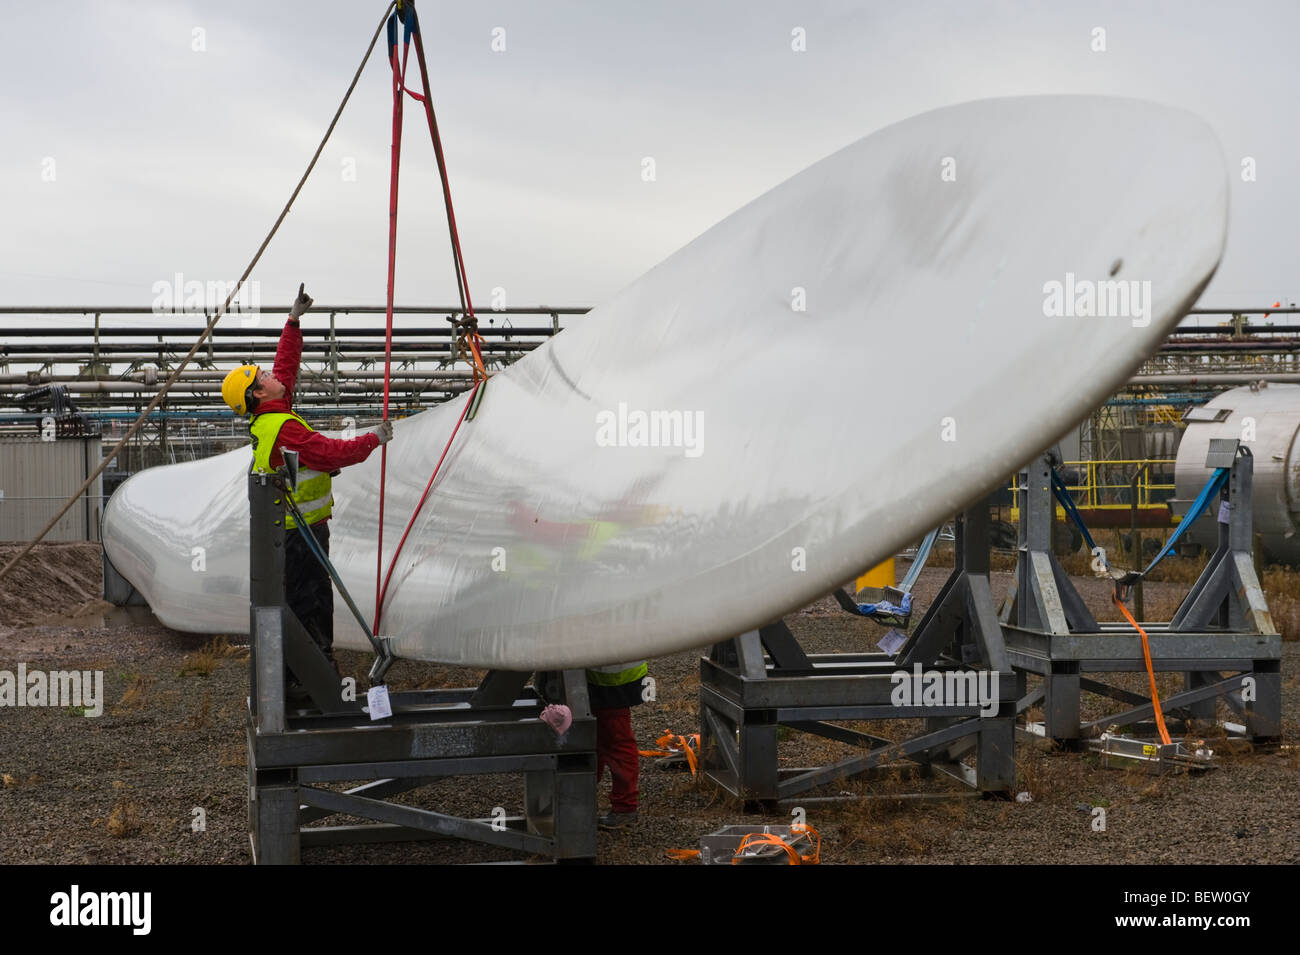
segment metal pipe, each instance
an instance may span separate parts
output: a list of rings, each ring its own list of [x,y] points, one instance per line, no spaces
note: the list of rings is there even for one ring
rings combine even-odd
[[[329,406],[321,411],[314,408],[309,415],[304,413],[303,417],[320,419],[350,416],[359,417],[372,416],[378,419],[381,415],[381,405],[377,403],[373,405]],[[200,409],[183,412],[184,419],[212,420],[233,424],[241,422],[225,407],[218,409]],[[89,420],[97,421],[135,421],[139,416],[139,412],[129,411],[84,410],[79,413]],[[36,423],[49,416],[50,412],[0,412],[0,425]],[[156,410],[148,416],[148,421],[159,421],[162,413]],[[246,435],[235,436],[219,434],[215,437],[239,437],[246,440]],[[174,408],[171,413],[173,418],[178,417]],[[296,409],[300,402],[295,402]]]
[[[1244,324],[1238,329],[1228,325],[1204,326],[1179,326],[1172,335],[1221,335],[1229,337],[1244,335],[1300,332],[1300,325],[1256,325]],[[1278,309],[1278,312],[1286,311],[1295,312],[1300,310],[1296,309],[1290,309],[1286,310]]]
[[[55,343],[38,341],[0,345],[0,355],[26,355],[47,353],[86,355],[87,349],[80,343]],[[451,354],[448,342],[417,342],[402,342],[401,348],[394,348],[394,354],[405,353]],[[109,355],[134,354],[156,355],[160,350],[156,347],[144,351],[145,343],[100,344],[99,351]],[[271,343],[223,342],[215,345],[213,350],[226,354],[248,354],[255,350],[270,351]],[[530,339],[529,341],[485,343],[484,353],[504,353],[532,350],[542,343]],[[364,349],[375,349],[375,343],[355,342],[338,342],[337,346],[340,353],[349,357]],[[331,350],[308,343],[303,354],[317,356],[325,361]],[[161,351],[179,353],[180,349],[164,345]]]
[[[159,385],[139,381],[94,381],[80,380],[67,382],[64,386],[71,393],[86,394],[155,393]],[[431,386],[439,382],[451,384],[470,381],[470,374],[462,375],[446,375],[410,377],[395,377],[390,380],[399,387]],[[219,381],[186,382],[182,381],[172,386],[192,395],[220,395],[221,391]],[[339,389],[346,393],[372,393],[377,388],[360,383],[340,382]],[[25,395],[28,386],[11,384],[0,384],[0,394]]]
[[[1170,405],[1188,405],[1204,403],[1209,398],[1203,393],[1181,392],[1183,393],[1162,394],[1155,396],[1129,397],[1114,397],[1106,402],[1107,406],[1123,407],[1129,406]]]
[[[45,373],[0,375],[0,384],[21,384],[32,386],[50,383],[81,383],[96,382],[139,383],[152,386],[158,384],[158,373],[131,372],[118,375],[105,375],[83,376],[72,374],[53,374]],[[389,376],[394,381],[420,381],[434,379],[469,379],[473,377],[473,371],[469,369],[443,369],[423,371],[418,369],[401,371]],[[226,375],[225,371],[198,370],[182,372],[178,381],[213,382],[223,381]],[[384,371],[367,369],[344,372],[343,379],[384,379]],[[299,385],[313,383],[314,376],[299,374]]]
[[[1261,380],[1284,382],[1300,382],[1300,373],[1271,374],[1262,372],[1252,374],[1162,375],[1135,376],[1128,384],[1138,386],[1173,384],[1198,385],[1213,387],[1223,384],[1246,384]],[[71,374],[36,373],[32,376],[22,373],[0,375],[0,384],[20,384],[24,387],[50,383],[64,383],[76,386],[96,383],[141,384],[153,386],[145,373],[137,371],[115,375],[97,375],[88,377]],[[469,380],[473,374],[471,370],[454,368],[424,371],[401,370],[390,376],[393,382],[425,382],[439,380]],[[179,381],[200,383],[222,381],[225,376],[225,371],[196,370],[182,372]],[[355,369],[339,371],[340,384],[346,384],[348,379],[365,380],[381,380],[384,376],[384,371],[373,369]],[[1112,400],[1109,404],[1175,404],[1192,399],[1188,396],[1162,396],[1153,398]],[[309,371],[299,378],[300,386],[313,384],[313,377]],[[72,387],[68,390],[96,391],[100,389]],[[22,389],[8,388],[3,391],[20,394]],[[116,390],[140,391],[140,388],[121,388]]]
[[[163,326],[149,327],[131,326],[109,327],[100,326],[99,337],[142,337],[173,336],[182,338],[193,337],[203,329],[183,326]],[[90,336],[94,329],[83,327],[4,326],[0,331],[15,337],[67,337]],[[551,338],[554,333],[550,326],[482,326],[478,333],[486,338],[512,336]],[[265,338],[278,339],[283,328],[271,326],[264,328],[219,326],[212,332],[214,338]],[[449,326],[424,326],[394,331],[394,338],[409,338],[415,336],[429,336],[447,339],[453,337],[454,329]],[[336,330],[336,334],[364,338],[385,338],[384,328],[347,327]],[[303,328],[304,340],[327,339],[327,329]]]
[[[1300,308],[1293,305],[1280,307],[1246,308],[1216,308],[1200,307],[1189,309],[1187,315],[1200,314],[1216,314],[1229,315],[1240,314],[1244,315],[1251,314],[1300,314]]]
[[[84,352],[70,350],[66,352],[41,352],[8,354],[0,347],[0,361],[21,364],[83,364]],[[123,352],[110,355],[101,355],[99,363],[116,364],[136,362],[158,362],[158,351],[148,352]],[[393,351],[393,361],[451,361],[455,357],[449,352],[421,352]],[[348,352],[341,356],[350,362],[383,362],[385,355],[381,353]],[[238,363],[243,357],[255,357],[253,352],[245,350],[237,351],[231,349],[231,354],[220,356],[216,362],[220,364]],[[304,353],[303,362],[326,364],[328,360],[318,353]],[[515,349],[483,352],[508,358]],[[271,352],[264,351],[268,363],[271,359]],[[517,352],[528,352],[531,348],[519,348]]]
[[[158,309],[129,306],[102,307],[98,306],[0,306],[0,314],[59,314],[80,315],[99,314],[168,315],[190,315],[207,320],[211,315],[201,309],[184,308]],[[489,318],[496,315],[550,315],[558,314],[577,315],[585,314],[591,310],[591,306],[525,306],[485,310],[478,313],[479,318]],[[340,314],[384,314],[387,306],[377,305],[330,306],[317,304],[313,306],[314,313],[334,312]],[[396,314],[461,314],[465,311],[459,306],[395,306],[393,310]],[[282,308],[260,307],[258,313],[287,316],[291,310],[290,304]],[[232,309],[227,315],[250,314]],[[1262,309],[1260,311],[1287,311],[1284,309]]]
[[[1168,340],[1160,347],[1160,352],[1175,352],[1179,353],[1208,354],[1226,351],[1244,351],[1254,353],[1287,353],[1300,350],[1300,337],[1287,339],[1256,339],[1251,341],[1227,340],[1220,342],[1190,341],[1178,341]]]
[[[1275,374],[1262,371],[1250,374],[1165,375],[1145,375],[1132,377],[1129,382],[1129,386],[1193,385],[1214,388],[1230,385],[1248,384],[1262,380],[1271,382],[1288,383],[1300,383],[1300,373],[1289,373]]]

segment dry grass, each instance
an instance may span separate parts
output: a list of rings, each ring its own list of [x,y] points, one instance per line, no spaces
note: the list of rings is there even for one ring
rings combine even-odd
[[[1151,573],[1149,580],[1185,583],[1193,583],[1207,563],[1207,555],[1203,553],[1199,558],[1185,558],[1174,555],[1166,558]],[[1124,549],[1123,538],[1129,531],[1113,528],[1093,529],[1094,542],[1105,550],[1109,564],[1116,569],[1133,570],[1135,560],[1131,550]],[[1094,558],[1085,546],[1073,553],[1057,556],[1067,574],[1082,577],[1094,576],[1092,565]],[[926,566],[951,567],[956,562],[953,542],[941,542],[935,545]],[[1015,553],[995,550],[991,555],[991,570],[1012,572],[1016,565]],[[1155,541],[1162,546],[1169,532],[1149,528],[1139,530],[1145,548],[1148,541]],[[1149,563],[1152,554],[1147,554],[1140,563],[1143,568]]]
[[[1181,739],[1185,746],[1194,751],[1200,743],[1213,750],[1215,761],[1221,765],[1250,761],[1258,756],[1256,748],[1250,741],[1239,737],[1230,737],[1221,725],[1214,724],[1195,734],[1187,734]],[[1234,715],[1232,719],[1241,719]]]
[[[399,662],[389,674],[390,690],[412,689],[416,690],[476,687],[480,685],[485,675],[485,671],[444,664],[421,664],[421,677],[411,681]],[[354,651],[336,650],[336,657],[344,671],[355,670],[369,670],[370,658]]]
[[[954,834],[967,820],[970,804],[968,799],[921,803],[903,803],[873,798],[865,798],[860,800],[818,809],[819,828],[824,838],[834,834],[839,849],[863,847],[874,856],[923,856],[948,844]]]
[[[1169,777],[1161,775],[1152,777],[1139,768],[1125,770],[1126,781],[1135,788],[1140,788],[1134,800],[1138,803],[1158,798],[1163,795],[1166,781]]]
[[[936,543],[926,563],[926,567],[952,567],[955,563],[955,549],[952,541]],[[990,556],[990,570],[1012,572],[1016,565],[1016,557],[1014,553],[998,551],[993,551]],[[907,565],[901,563],[899,573],[904,573]]]
[[[226,635],[218,635],[193,654],[187,656],[178,675],[183,678],[190,675],[209,677],[227,658],[245,662],[248,658],[248,646],[231,645]]]
[[[1283,744],[1280,749],[1280,753],[1287,761],[1287,765],[1294,770],[1300,770],[1300,745],[1292,744]]]
[[[140,831],[141,827],[137,807],[129,795],[123,794],[118,800],[109,814],[106,826],[108,833],[116,838],[127,838]]]
[[[247,766],[247,745],[243,743],[233,743],[225,746],[221,749],[217,765],[221,767],[234,768],[243,768]]]
[[[211,691],[206,691],[190,715],[186,725],[192,729],[203,729],[211,725],[212,698]]]
[[[129,685],[119,702],[118,707],[126,709],[139,709],[145,705],[148,691],[154,681],[151,677],[137,674],[129,674],[128,679],[132,678]]]
[[[1184,584],[1189,586],[1194,583],[1204,570],[1207,562],[1207,557],[1203,556],[1196,558],[1187,558],[1175,556],[1168,557],[1155,567],[1147,579],[1153,581],[1176,583]]]
[[[1043,768],[1042,754],[1032,747],[1017,747],[1018,757],[1015,761],[1016,771],[1016,797],[1022,792],[1027,792],[1033,800],[1040,800],[1045,791],[1045,782]]]
[[[1284,640],[1292,641],[1300,640],[1300,573],[1293,568],[1281,567],[1274,565],[1263,570],[1261,580],[1274,624]]]
[[[693,775],[687,772],[678,775],[676,786],[683,792],[695,793],[707,798],[704,809],[728,808],[740,815],[744,813],[744,802],[736,799],[720,785],[699,773]]]
[[[835,778],[818,789],[818,794],[843,796],[841,801],[808,808],[808,823],[822,834],[823,861],[837,850],[864,848],[875,857],[920,857],[945,848],[958,829],[967,821],[970,802],[965,793],[943,777],[928,779],[909,763],[899,762],[882,767],[874,774]],[[783,769],[829,764],[864,751],[861,747],[793,730],[779,748],[779,762]],[[740,814],[744,804],[703,777],[684,777],[679,786],[708,798],[708,808],[723,808]],[[889,721],[847,722],[843,726],[888,739],[904,739],[921,730],[916,720],[893,720]],[[955,798],[936,801],[919,801],[909,798],[920,791]]]

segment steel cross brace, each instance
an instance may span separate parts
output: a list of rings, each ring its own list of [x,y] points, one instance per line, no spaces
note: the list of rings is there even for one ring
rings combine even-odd
[[[1235,708],[1241,710],[1240,692],[1247,680],[1253,679],[1252,674],[1242,674],[1187,690],[1161,700],[1161,712],[1167,714],[1188,708],[1190,704],[1212,699],[1221,696],[1235,700]],[[1084,723],[1082,727],[1085,735],[1112,725],[1124,726],[1152,718],[1154,713],[1154,705],[1149,699],[1134,708]]]
[[[736,794],[759,800],[784,798],[841,777],[875,770],[881,758],[902,755],[986,791],[1008,791],[1014,782],[1013,677],[988,583],[988,508],[983,499],[957,520],[957,566],[897,657],[881,653],[806,654],[784,622],[779,620],[716,645],[701,663],[701,740],[705,755],[705,773]],[[915,665],[955,669],[978,664],[1001,675],[997,680],[999,707],[994,717],[972,719],[972,708],[933,708],[924,711],[890,702],[894,675]],[[777,732],[779,725],[867,749],[863,753],[782,781],[777,766]],[[874,719],[921,720],[925,730],[900,744],[829,722]],[[957,761],[973,748],[977,750],[974,770]]]
[[[1022,691],[1017,712],[1042,702],[1047,735],[1060,740],[1073,739],[1101,725],[1152,714],[1152,705],[1145,697],[1083,677],[1084,672],[1104,673],[1144,670],[1138,637],[1129,626],[1097,623],[1051,551],[1051,527],[1055,504],[1051,489],[1052,456],[1043,454],[1020,474],[1020,545],[1016,580],[1000,614]],[[1280,643],[1252,559],[1251,503],[1253,460],[1249,450],[1228,439],[1212,465],[1231,468],[1225,494],[1226,522],[1220,522],[1217,548],[1169,624],[1145,623],[1155,667],[1159,672],[1183,672],[1186,692],[1162,703],[1182,707],[1195,719],[1213,720],[1216,695],[1246,716],[1254,739],[1272,739],[1280,734]],[[1079,697],[1082,689],[1138,706],[1135,710],[1083,724],[1079,718]],[[1246,675],[1256,680],[1254,705],[1247,708],[1231,689]],[[1044,682],[1032,692],[1025,692],[1028,673],[1040,674]],[[1224,679],[1215,671],[1249,669],[1242,678]]]

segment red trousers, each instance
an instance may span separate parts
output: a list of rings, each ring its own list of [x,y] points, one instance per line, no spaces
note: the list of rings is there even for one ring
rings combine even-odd
[[[639,756],[628,707],[604,709],[593,708],[593,714],[597,722],[596,754],[597,758],[596,776],[598,786],[603,777],[607,765],[612,778],[611,810],[616,813],[636,813],[638,808]]]

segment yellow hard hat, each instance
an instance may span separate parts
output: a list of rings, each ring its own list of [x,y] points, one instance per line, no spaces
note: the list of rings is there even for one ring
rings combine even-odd
[[[246,415],[246,392],[249,387],[256,384],[259,373],[259,365],[242,365],[230,372],[225,378],[222,385],[222,397],[237,415]]]

